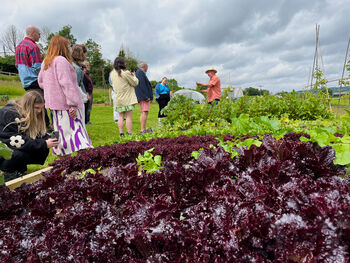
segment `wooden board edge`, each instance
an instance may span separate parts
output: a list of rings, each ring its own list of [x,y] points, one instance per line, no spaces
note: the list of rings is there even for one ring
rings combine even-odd
[[[52,169],[54,167],[50,166],[45,168],[44,168],[29,174],[23,176],[9,181],[4,184],[11,190],[13,190],[16,188],[20,186],[24,183],[32,183],[42,178],[42,173],[43,173]]]

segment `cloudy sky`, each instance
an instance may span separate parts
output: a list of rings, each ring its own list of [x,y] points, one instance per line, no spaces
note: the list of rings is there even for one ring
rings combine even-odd
[[[266,89],[273,93],[280,91],[302,90],[307,83],[315,52],[315,31],[316,23],[320,25],[320,44],[326,78],[330,80],[340,78],[342,72],[347,44],[350,36],[350,2],[345,0],[170,0],[60,0],[33,0],[25,2],[21,0],[1,0],[0,27],[3,31],[12,24],[23,31],[28,24],[34,24],[40,27],[48,27],[52,32],[56,32],[66,25],[71,25],[73,34],[80,43],[90,38],[101,45],[104,58],[114,60],[122,44],[128,48],[138,59],[147,61],[149,65],[148,76],[150,80],[160,80],[162,76],[176,79],[181,87],[194,88],[196,81],[207,82],[208,78],[204,71],[210,67],[215,67],[222,82],[222,88],[231,85],[246,88],[250,86]],[[337,85],[331,82],[330,86]]]

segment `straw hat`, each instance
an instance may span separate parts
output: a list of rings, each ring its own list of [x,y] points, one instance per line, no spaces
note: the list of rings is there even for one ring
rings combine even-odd
[[[215,71],[213,72],[217,73],[217,70],[213,68],[210,68],[206,70],[205,73],[208,73],[210,71]]]

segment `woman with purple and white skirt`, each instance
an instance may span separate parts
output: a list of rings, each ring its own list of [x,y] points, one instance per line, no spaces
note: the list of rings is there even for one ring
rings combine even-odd
[[[51,110],[53,122],[54,130],[59,132],[59,145],[53,148],[53,154],[60,156],[65,156],[82,149],[93,148],[85,126],[84,108],[81,92],[77,82],[77,78],[75,69],[72,64],[72,58],[69,49],[69,41],[65,38],[61,36],[54,36],[50,41],[47,53],[43,62],[41,68],[38,78],[39,86],[44,89],[45,107]]]

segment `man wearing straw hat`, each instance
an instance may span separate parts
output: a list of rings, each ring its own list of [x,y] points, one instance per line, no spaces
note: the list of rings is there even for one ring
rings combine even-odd
[[[221,93],[220,82],[220,78],[216,75],[217,71],[217,70],[213,68],[210,68],[205,71],[205,72],[209,77],[210,79],[208,83],[208,84],[197,82],[196,81],[196,85],[206,87],[208,88],[205,90],[201,90],[201,92],[206,93],[207,93],[207,99],[209,104],[217,105],[220,100]]]

